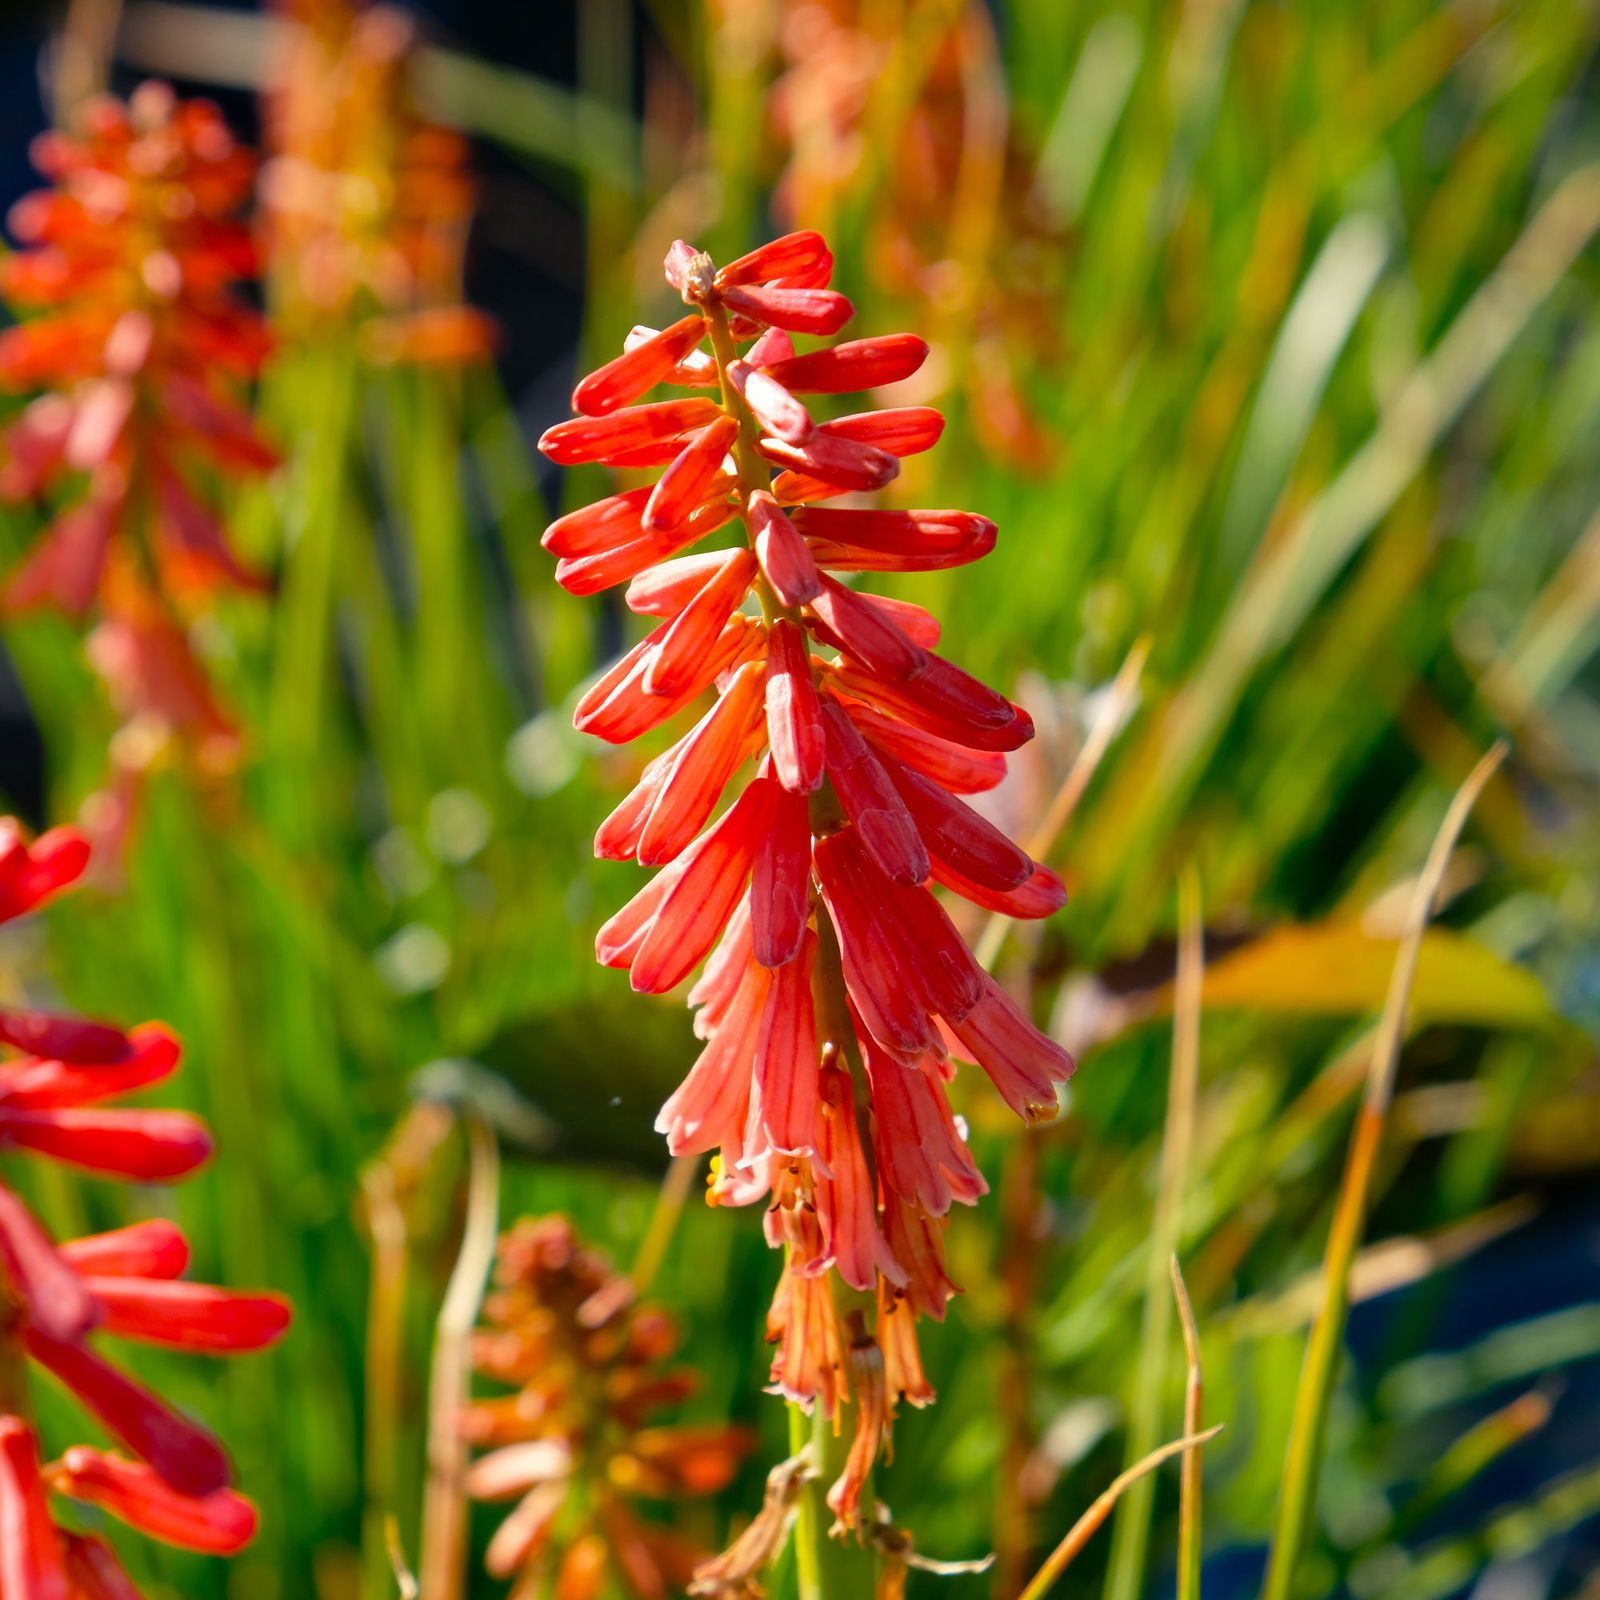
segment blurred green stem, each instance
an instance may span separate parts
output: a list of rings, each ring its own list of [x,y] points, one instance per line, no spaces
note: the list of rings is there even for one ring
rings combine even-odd
[[[788,1403],[791,1453],[809,1450],[817,1473],[806,1481],[800,1492],[794,1537],[799,1600],[865,1600],[874,1588],[876,1561],[871,1550],[853,1539],[833,1539],[827,1533],[833,1516],[826,1502],[827,1490],[843,1471],[850,1441],[844,1429],[835,1430],[819,1402],[809,1417],[797,1403]],[[870,1492],[864,1495],[864,1503],[871,1504]]]
[[[301,391],[311,397],[312,413],[301,435],[305,454],[295,463],[296,486],[291,496],[292,537],[276,619],[277,632],[269,723],[279,760],[267,767],[282,784],[283,815],[295,817],[294,839],[303,844],[316,801],[305,779],[319,750],[329,682],[336,565],[345,495],[345,463],[355,398],[355,359],[346,346],[336,343],[310,354]]]

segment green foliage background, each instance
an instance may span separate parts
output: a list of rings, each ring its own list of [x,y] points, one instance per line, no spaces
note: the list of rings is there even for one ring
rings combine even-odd
[[[952,1262],[969,1292],[926,1343],[939,1406],[904,1421],[879,1491],[932,1555],[980,1555],[1017,1508],[1013,1448],[1025,1423],[1032,1543],[1042,1551],[1121,1465],[1132,1398],[1170,1043],[1166,999],[1180,870],[1198,871],[1213,955],[1262,933],[1255,969],[1213,972],[1183,1252],[1205,1336],[1209,1416],[1230,1426],[1208,1457],[1208,1542],[1258,1548],[1270,1526],[1305,1322],[1291,1291],[1318,1263],[1351,1107],[1350,1053],[1367,1034],[1388,974],[1359,931],[1420,862],[1450,791],[1499,732],[1516,748],[1478,810],[1422,984],[1374,1233],[1451,1239],[1495,1202],[1591,1174],[1600,1149],[1593,1109],[1600,573],[1600,156],[1595,9],[1584,3],[1002,3],[990,81],[1041,237],[1019,237],[999,193],[953,196],[943,252],[958,266],[945,301],[870,266],[897,199],[894,139],[956,5],[908,5],[870,102],[867,157],[830,198],[829,234],[861,334],[913,327],[945,342],[951,427],[905,494],[993,515],[1002,540],[980,567],[900,583],[945,619],[948,654],[1055,714],[1015,799],[1022,826],[1038,815],[1103,687],[1141,637],[1152,647],[1139,703],[1056,850],[1075,899],[1035,944],[1013,945],[1041,1008],[1087,1047],[1063,1121],[1031,1138],[1039,1211],[1006,1194],[1025,1137],[972,1094],[973,1136],[998,1194],[952,1226]],[[662,1165],[649,1120],[691,1052],[687,1018],[590,965],[590,936],[639,875],[589,858],[588,839],[637,762],[569,732],[567,705],[596,664],[599,607],[561,594],[536,540],[548,516],[520,422],[489,375],[375,374],[360,364],[351,341],[280,355],[261,399],[289,465],[234,507],[242,541],[282,565],[278,599],[230,607],[204,636],[212,668],[249,726],[251,756],[236,786],[164,771],[150,781],[124,885],[76,896],[49,915],[49,947],[17,946],[23,978],[96,1014],[170,1020],[189,1050],[174,1096],[214,1122],[222,1155],[200,1180],[137,1204],[182,1215],[204,1276],[292,1293],[299,1323],[280,1351],[226,1368],[140,1355],[166,1390],[218,1423],[267,1519],[259,1544],[231,1567],[161,1553],[146,1560],[151,1594],[252,1599],[391,1593],[383,1560],[361,1555],[367,1262],[358,1182],[430,1062],[428,1084],[478,1098],[508,1083],[544,1118],[508,1145],[503,1214],[566,1208],[626,1263],[650,1219]],[[626,6],[582,6],[578,90],[437,55],[425,92],[586,211],[589,238],[587,356],[664,310],[649,274],[675,231],[729,255],[761,235],[782,153],[764,111],[763,7],[659,5],[650,71],[692,84],[698,137],[632,117]],[[1600,1513],[1600,1461],[1557,1479],[1527,1442],[1521,1505],[1413,1525],[1408,1516],[1473,1420],[1549,1371],[1600,1355],[1596,1305],[1529,1322],[1509,1303],[1493,1347],[1428,1355],[1448,1279],[1439,1268],[1338,1397],[1310,1592],[1449,1596],[1488,1566]],[[693,1529],[713,1544],[785,1447],[781,1406],[764,1398],[760,1318],[776,1273],[755,1217],[688,1208],[655,1290],[681,1313],[706,1386],[692,1413],[759,1421],[765,1452]],[[102,782],[110,719],[69,628],[44,619],[5,631],[48,740],[56,819]],[[414,1545],[428,1331],[459,1228],[459,1151],[416,1199],[407,1368],[392,1459],[403,1543]],[[976,386],[991,318],[1009,318],[1014,382],[1053,449],[1031,470],[995,451]],[[34,1197],[59,1227],[121,1219],[118,1194],[57,1181]],[[1175,1492],[1157,1487],[1147,1570],[1169,1582]],[[1176,1431],[1181,1380],[1174,1355],[1159,1394],[1163,1436]],[[915,1593],[983,1594],[987,1579],[915,1579]],[[1136,1526],[1109,1592],[1137,1594]],[[1020,1320],[1005,1274],[1025,1269],[1037,1298]],[[30,514],[7,513],[11,551],[36,531]],[[575,473],[559,492],[574,505],[600,486]],[[997,1400],[1008,1377],[1025,1383],[1019,1412]]]

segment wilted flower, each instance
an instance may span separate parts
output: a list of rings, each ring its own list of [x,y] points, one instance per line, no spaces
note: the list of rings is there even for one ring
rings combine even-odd
[[[82,135],[44,133],[34,144],[34,161],[55,187],[23,198],[11,211],[10,230],[24,247],[0,265],[0,286],[13,305],[37,313],[0,335],[0,383],[13,390],[47,389],[6,432],[0,494],[13,500],[46,495],[70,475],[82,481],[6,587],[5,602],[12,610],[47,605],[81,616],[104,594],[107,574],[118,567],[156,584],[170,602],[221,586],[256,587],[260,581],[235,559],[209,496],[207,475],[265,473],[276,461],[234,392],[256,374],[269,346],[262,319],[233,295],[230,285],[255,271],[250,236],[234,215],[249,194],[254,165],[209,102],[176,100],[165,86],[147,82],[127,104],[101,98],[85,108]]]
[[[471,1468],[469,1490],[477,1499],[518,1501],[492,1538],[486,1560],[491,1574],[521,1579],[516,1593],[534,1595],[553,1573],[561,1600],[592,1600],[614,1577],[628,1593],[649,1600],[682,1590],[703,1552],[633,1510],[635,1498],[670,1500],[715,1493],[728,1483],[750,1442],[742,1430],[722,1425],[660,1425],[651,1419],[693,1394],[698,1382],[692,1370],[667,1365],[678,1348],[678,1332],[665,1310],[635,1301],[632,1285],[598,1253],[584,1247],[566,1217],[522,1220],[501,1238],[495,1283],[474,1348],[479,1373],[515,1389],[510,1395],[476,1404],[466,1415],[472,1441],[491,1447]]]
[[[200,1551],[229,1555],[249,1542],[257,1522],[253,1506],[229,1487],[230,1466],[216,1439],[101,1356],[90,1340],[95,1333],[216,1355],[258,1349],[275,1341],[289,1325],[288,1305],[276,1296],[237,1293],[180,1280],[189,1260],[188,1243],[174,1224],[156,1219],[56,1245],[17,1193],[0,1182],[0,1593],[7,1600],[124,1600],[135,1593],[108,1544],[57,1528],[47,1504],[51,1494],[96,1506],[154,1538]],[[0,1015],[0,1149],[46,1156],[91,1173],[151,1183],[187,1176],[208,1158],[212,1143],[202,1123],[179,1111],[106,1108],[104,1102],[164,1080],[178,1066],[179,1042],[156,1023],[125,1031],[99,1022],[7,1008]],[[0,820],[0,920],[25,913],[65,887],[85,870],[89,848],[80,834],[62,828],[29,843],[13,819]],[[81,1445],[42,1466],[37,1438],[26,1417],[25,1357],[48,1369],[134,1458]]]
[[[915,372],[927,348],[910,334],[855,340],[797,355],[790,334],[836,334],[853,309],[828,283],[833,259],[815,232],[784,236],[721,269],[681,241],[668,254],[665,273],[691,311],[665,330],[635,329],[625,353],[577,385],[578,419],[551,427],[540,446],[554,462],[665,467],[655,487],[628,489],[556,521],[543,536],[565,587],[585,594],[627,581],[627,604],[661,622],[581,698],[577,728],[618,743],[660,726],[715,687],[715,700],[600,827],[596,853],[663,869],[598,934],[599,960],[629,970],[635,990],[663,993],[705,966],[688,996],[705,1049],[657,1121],[675,1155],[719,1151],[711,1198],[730,1205],[766,1201],[768,1237],[788,1258],[770,1320],[776,1389],[832,1412],[851,1387],[827,1273],[878,1296],[878,1340],[889,1398],[931,1399],[916,1351],[915,1315],[941,1316],[954,1287],[943,1266],[944,1214],[986,1191],[945,1094],[956,1060],[976,1061],[1025,1120],[1049,1117],[1072,1063],[978,966],[933,891],[941,886],[989,910],[1041,918],[1064,903],[1063,884],[958,797],[993,787],[1033,728],[1025,712],[936,653],[940,625],[921,607],[849,588],[836,572],[923,571],[967,564],[993,547],[995,525],[969,511],[860,509],[826,503],[891,482],[903,456],[931,447],[943,427],[937,411],[911,406],[816,420],[799,397],[890,383]],[[718,394],[635,404],[661,380]],[[707,553],[681,553],[732,523],[746,542]],[[713,823],[722,790],[752,760],[756,773]]]
[[[281,315],[308,333],[363,308],[362,349],[377,364],[457,365],[483,359],[492,351],[493,329],[488,317],[463,305],[462,263],[475,198],[463,138],[420,117],[407,85],[415,29],[404,13],[385,5],[329,0],[284,0],[285,45],[272,75],[266,106],[271,157],[263,172],[263,216]]]

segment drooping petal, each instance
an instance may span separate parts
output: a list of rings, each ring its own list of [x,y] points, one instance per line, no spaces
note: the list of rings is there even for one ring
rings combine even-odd
[[[818,288],[788,288],[733,285],[723,290],[722,297],[728,308],[757,322],[795,332],[826,336],[837,332],[855,314],[851,301],[836,291]]]
[[[807,543],[773,497],[764,491],[758,491],[749,498],[747,520],[751,537],[762,571],[783,605],[794,608],[806,605],[822,591],[822,580]]]
[[[59,1253],[80,1276],[170,1279],[179,1278],[189,1265],[190,1249],[180,1229],[173,1222],[156,1218],[111,1231],[67,1241],[58,1247]]]
[[[884,771],[841,708],[831,700],[822,704],[827,770],[837,796],[864,846],[891,880],[906,884],[922,883],[928,875],[927,854],[910,813]]]
[[[69,1449],[51,1472],[52,1486],[68,1496],[97,1506],[149,1536],[171,1545],[210,1554],[231,1556],[248,1545],[255,1535],[258,1519],[254,1505],[242,1495],[223,1487],[195,1497],[177,1491],[149,1466],[80,1445]]]
[[[0,1104],[0,1146],[11,1144],[88,1170],[149,1182],[168,1181],[191,1173],[208,1159],[213,1145],[204,1125],[184,1112],[150,1110],[104,1110],[72,1108],[35,1111],[12,1110]]]
[[[815,426],[804,405],[766,371],[743,361],[736,361],[728,367],[729,382],[742,397],[756,421],[764,431],[790,444],[800,445],[812,436]]]
[[[849,1346],[848,1358],[856,1404],[854,1431],[842,1473],[827,1491],[826,1502],[837,1518],[830,1533],[837,1538],[859,1528],[861,1520],[861,1499],[885,1442],[889,1415],[889,1401],[883,1352],[857,1316],[857,1330]]]
[[[849,1072],[831,1065],[821,1073],[820,1092],[824,1106],[821,1154],[829,1176],[818,1178],[817,1207],[825,1236],[827,1256],[845,1282],[856,1289],[871,1290],[879,1273],[893,1283],[903,1283],[906,1276],[879,1227],[874,1190],[865,1159]]]
[[[173,1488],[185,1495],[204,1496],[227,1485],[229,1465],[220,1445],[207,1431],[179,1416],[150,1391],[122,1373],[81,1344],[54,1340],[32,1325],[24,1332],[29,1353],[67,1386],[110,1433],[151,1466]]]
[[[831,260],[830,252],[821,234],[811,230],[800,230],[780,236],[733,260],[717,271],[714,282],[718,290],[737,285],[768,282],[773,279],[812,271]]]
[[[752,1069],[772,974],[750,961],[738,974],[739,980],[726,1013],[678,1089],[669,1098],[656,1118],[655,1128],[666,1136],[669,1151],[676,1155],[698,1153],[736,1144],[742,1135],[752,1082]]]
[[[819,1403],[825,1416],[834,1416],[850,1392],[831,1286],[825,1279],[804,1274],[791,1264],[784,1272],[767,1319],[767,1339],[778,1346],[771,1369],[770,1390],[808,1410]]]
[[[960,873],[981,885],[1002,893],[1013,892],[1029,880],[1036,868],[1030,857],[989,821],[920,774],[887,756],[882,765],[907,807],[930,855],[952,864]]]
[[[960,794],[983,792],[995,788],[1005,777],[1007,766],[1003,753],[971,750],[906,723],[895,721],[856,701],[844,705],[847,713],[872,746],[928,777],[948,791]]]
[[[577,386],[572,397],[574,410],[591,415],[603,415],[639,398],[664,378],[698,346],[706,331],[704,318],[697,312],[683,318],[652,337],[629,346],[624,353],[584,378]]]
[[[71,1600],[59,1535],[51,1519],[39,1467],[37,1441],[31,1429],[17,1416],[0,1415],[0,1594],[22,1600]]]
[[[814,934],[804,929],[797,954],[791,960],[773,970],[754,1050],[754,1084],[760,1127],[771,1149],[782,1154],[810,1154],[818,1149],[818,1053],[811,985],[817,942]]]
[[[847,393],[897,382],[917,372],[929,351],[925,341],[913,334],[903,333],[842,342],[830,347],[776,361],[769,366],[772,377],[796,393]]]
[[[937,1035],[910,961],[896,942],[885,938],[879,923],[878,909],[871,897],[872,883],[860,872],[859,847],[850,838],[851,829],[815,841],[813,855],[821,891],[839,940],[845,983],[863,1023],[875,1038],[908,1056],[915,1056],[934,1045]]]
[[[104,1331],[113,1335],[171,1347],[211,1352],[235,1352],[265,1348],[283,1335],[291,1319],[289,1303],[280,1296],[241,1294],[203,1284],[115,1277],[89,1277],[85,1284],[100,1306]]]
[[[804,444],[791,444],[772,435],[762,435],[756,445],[763,457],[777,465],[820,480],[841,490],[866,492],[882,488],[897,476],[900,470],[898,457],[873,446],[830,435],[818,429]]]
[[[1003,752],[1019,748],[1033,736],[1033,725],[1026,713],[930,651],[926,669],[909,683],[895,683],[847,662],[828,670],[828,682],[846,695],[864,701],[886,715],[937,736],[971,748]]]
[[[965,1053],[983,1069],[1007,1104],[1027,1122],[1039,1122],[1055,1116],[1058,1109],[1056,1085],[1066,1081],[1076,1068],[1072,1056],[1064,1049],[1039,1031],[992,978],[984,977],[984,996],[963,1018],[944,1018]]]
[[[669,465],[647,500],[642,522],[646,532],[659,532],[679,526],[706,498],[722,469],[723,461],[738,435],[738,423],[733,417],[720,414],[714,421],[687,442]]]
[[[906,1067],[869,1038],[861,1043],[871,1089],[875,1129],[874,1145],[880,1182],[886,1189],[907,1197],[932,1215],[945,1215],[954,1199],[971,1205],[989,1189],[956,1125],[942,1084],[921,1066]]]
[[[1036,920],[1050,916],[1064,907],[1068,899],[1068,892],[1061,878],[1048,866],[1038,865],[1026,883],[1009,892],[994,891],[965,877],[944,861],[930,854],[930,866],[932,879],[982,909],[1023,920]]]
[[[731,615],[746,597],[758,569],[753,551],[736,550],[724,566],[661,631],[644,673],[643,688],[647,694],[670,697],[684,691],[687,685],[703,680],[703,667],[714,641],[723,633]]]
[[[0,1183],[0,1277],[19,1300],[31,1323],[57,1339],[78,1339],[93,1326],[98,1313],[94,1301],[71,1266],[56,1249],[44,1229],[17,1195]]]
[[[794,622],[780,618],[768,632],[766,697],[767,725],[774,771],[785,789],[800,794],[813,792],[822,784],[825,770],[825,742],[820,702],[813,679],[811,663],[803,632]]]
[[[772,825],[759,845],[753,869],[750,899],[754,957],[765,967],[780,967],[794,960],[804,938],[809,909],[811,834],[807,796],[783,788],[776,798]]]
[[[623,408],[601,417],[579,417],[550,427],[539,440],[538,449],[559,466],[606,460],[620,454],[684,436],[711,425],[723,414],[713,401],[705,398],[692,397]]]
[[[899,681],[917,678],[927,666],[927,652],[912,641],[885,611],[832,578],[823,577],[821,592],[812,600],[810,609],[827,630],[826,642],[833,643],[850,658],[886,678]]]

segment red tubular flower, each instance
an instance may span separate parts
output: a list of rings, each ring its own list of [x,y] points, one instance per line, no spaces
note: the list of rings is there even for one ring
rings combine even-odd
[[[0,1597],[23,1600],[138,1600],[109,1546],[56,1529],[48,1510],[45,1491],[98,1505],[156,1539],[227,1555],[247,1543],[256,1526],[253,1506],[226,1486],[231,1472],[222,1447],[210,1434],[104,1359],[89,1343],[94,1333],[216,1354],[262,1349],[286,1331],[290,1308],[277,1296],[243,1294],[177,1280],[188,1264],[188,1244],[173,1223],[154,1220],[56,1245],[13,1190],[0,1181],[0,1393],[23,1393],[22,1358],[29,1355],[69,1389],[104,1428],[141,1459],[136,1462],[84,1448],[69,1449],[62,1461],[40,1468],[36,1438],[18,1417],[0,1415]],[[99,1173],[153,1182],[187,1174],[210,1154],[210,1137],[201,1122],[179,1111],[101,1108],[99,1102],[159,1083],[177,1068],[181,1048],[171,1033],[155,1023],[128,1030],[30,1012],[0,1012],[0,1043],[29,1053],[0,1058],[0,1146],[51,1157]],[[82,836],[62,829],[31,843],[12,819],[0,819],[0,921],[33,908],[83,872],[90,852]]]
[[[897,381],[916,371],[928,347],[912,335],[857,340],[797,355],[789,333],[832,334],[850,316],[849,302],[826,287],[832,259],[819,235],[797,232],[721,268],[681,241],[668,255],[665,273],[691,312],[662,333],[636,329],[625,353],[577,386],[578,419],[551,427],[540,445],[555,462],[666,467],[655,489],[631,489],[557,520],[544,536],[564,584],[579,594],[629,580],[628,604],[662,623],[599,679],[579,705],[576,726],[617,743],[659,725],[711,686],[718,698],[602,826],[596,849],[663,870],[600,930],[596,954],[647,993],[673,988],[706,963],[689,996],[704,1050],[657,1120],[674,1153],[717,1150],[713,1202],[768,1202],[767,1236],[788,1258],[770,1319],[776,1390],[832,1412],[855,1385],[867,1421],[833,1504],[846,1522],[896,1401],[932,1398],[916,1352],[915,1316],[940,1317],[954,1287],[943,1266],[943,1220],[952,1202],[974,1203],[986,1190],[946,1096],[956,1059],[975,1061],[1025,1120],[1049,1116],[1073,1063],[982,973],[933,890],[1017,916],[1047,916],[1065,900],[1060,881],[958,797],[994,787],[1033,728],[1025,712],[936,653],[939,623],[921,607],[860,592],[835,573],[934,570],[978,559],[994,545],[994,524],[969,511],[849,509],[824,503],[892,480],[902,458],[937,442],[943,418],[922,406],[820,419],[799,398]],[[828,1273],[878,1296],[877,1333],[855,1341],[871,1358],[848,1370]],[[678,555],[731,521],[746,535],[734,550]],[[738,798],[696,839],[744,760],[760,763]],[[655,381],[718,390],[719,398],[648,399]]]
[[[258,1523],[255,1508],[248,1500],[224,1487],[198,1497],[182,1496],[147,1466],[87,1447],[74,1447],[48,1472],[52,1488],[76,1500],[100,1506],[123,1521],[164,1542],[205,1553],[228,1555],[236,1553],[252,1540]]]
[[[268,471],[276,461],[233,392],[256,374],[269,346],[262,319],[233,295],[230,284],[255,272],[249,234],[234,215],[250,194],[254,165],[209,102],[176,100],[168,88],[145,84],[126,105],[104,98],[86,109],[80,135],[48,133],[35,142],[34,162],[56,187],[26,197],[12,209],[10,229],[22,248],[0,267],[0,285],[13,305],[35,313],[0,335],[0,383],[11,389],[49,388],[9,430],[0,493],[12,500],[40,495],[66,472],[87,475],[83,494],[60,514],[9,582],[6,601],[13,609],[47,605],[82,615],[98,595],[115,560],[132,570],[142,563],[119,555],[129,541],[140,544],[169,596],[260,583],[232,556],[217,516],[194,485],[200,470],[214,467],[232,476]]]

